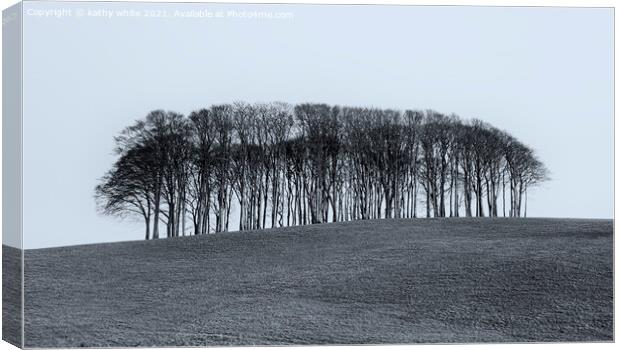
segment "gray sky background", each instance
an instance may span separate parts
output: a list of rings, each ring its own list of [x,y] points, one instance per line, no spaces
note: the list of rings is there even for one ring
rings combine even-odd
[[[113,137],[126,126],[154,109],[172,110],[185,114],[208,105],[242,100],[250,102],[282,101],[291,103],[312,102],[392,108],[430,108],[468,118],[479,118],[507,131],[534,148],[551,173],[552,180],[529,194],[528,209],[530,216],[553,217],[613,218],[613,13],[611,9],[294,5],[258,5],[111,3],[48,3],[25,2],[24,10],[73,9],[72,17],[40,17],[24,14],[24,248],[30,248],[137,239],[143,238],[142,221],[122,221],[97,215],[92,192],[98,180],[113,163]],[[175,9],[291,11],[294,19],[193,19],[173,17]],[[169,18],[105,18],[74,15],[77,9],[138,10],[165,10]]]

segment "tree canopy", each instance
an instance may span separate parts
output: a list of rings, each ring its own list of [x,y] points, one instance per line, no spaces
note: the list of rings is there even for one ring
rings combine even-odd
[[[100,213],[122,217],[137,216],[145,221],[145,239],[160,238],[160,225],[166,225],[166,237],[227,231],[234,225],[238,231],[329,222],[385,218],[484,216],[527,216],[527,190],[547,179],[547,170],[533,150],[508,133],[479,120],[468,120],[430,110],[399,110],[335,106],[324,104],[238,103],[218,105],[192,112],[188,117],[172,112],[157,110],[126,128],[115,139],[116,161],[94,190]],[[237,212],[238,222],[231,224],[231,212]]]

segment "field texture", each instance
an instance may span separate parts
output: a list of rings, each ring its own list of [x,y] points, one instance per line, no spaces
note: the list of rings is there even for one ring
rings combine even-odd
[[[132,346],[287,344],[425,343],[476,342],[613,341],[613,221],[605,220],[505,219],[406,219],[354,222],[161,240],[79,246],[25,251],[25,343],[27,347]]]
[[[3,244],[2,252],[2,339],[18,347],[22,346],[22,256],[22,249],[14,248]]]

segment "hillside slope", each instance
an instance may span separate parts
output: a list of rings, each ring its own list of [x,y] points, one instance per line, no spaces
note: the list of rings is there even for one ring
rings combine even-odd
[[[249,232],[32,250],[25,252],[25,341],[27,347],[220,345],[225,344],[279,344],[545,341],[611,341],[613,336],[613,222],[609,220],[512,219],[397,219],[317,225]]]

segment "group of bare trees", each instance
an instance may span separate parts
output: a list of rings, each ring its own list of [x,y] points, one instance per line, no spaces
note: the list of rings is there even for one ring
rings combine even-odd
[[[257,104],[235,103],[215,106],[193,112],[187,117],[172,112],[154,111],[124,130],[115,138],[117,161],[101,180],[95,191],[99,209],[105,214],[122,216],[139,215],[145,222],[145,238],[159,238],[164,224],[167,237],[227,231],[233,227],[243,230],[365,219],[464,216],[526,216],[527,192],[530,187],[546,179],[546,170],[532,150],[507,133],[478,120],[465,121],[454,115],[447,116],[434,111],[405,111],[333,106],[322,104],[301,104],[294,107],[284,103]]]

